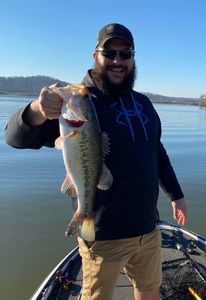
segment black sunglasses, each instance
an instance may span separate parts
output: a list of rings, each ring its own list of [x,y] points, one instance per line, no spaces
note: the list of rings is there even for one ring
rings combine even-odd
[[[100,52],[103,56],[109,59],[114,59],[118,54],[120,58],[120,59],[125,60],[129,59],[133,56],[134,56],[135,51],[130,49],[127,49],[118,51],[111,49],[107,49],[99,48],[101,49],[97,49],[96,52]]]

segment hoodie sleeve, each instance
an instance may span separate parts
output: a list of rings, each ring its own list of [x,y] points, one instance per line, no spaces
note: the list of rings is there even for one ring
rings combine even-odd
[[[13,147],[23,149],[27,148],[30,149],[38,149],[44,146],[50,147],[54,147],[55,140],[59,135],[59,127],[58,120],[48,120],[40,126],[29,126],[24,120],[24,113],[28,106],[25,108],[21,109],[14,114],[10,119],[5,129],[5,139],[7,144]]]
[[[173,168],[170,162],[169,158],[165,149],[162,143],[160,141],[159,146],[159,161],[158,159],[159,175],[160,185],[165,192],[170,196],[171,200],[176,200],[180,199],[184,197],[184,195],[182,191]]]
[[[159,118],[159,136],[158,157],[158,170],[160,185],[166,194],[168,194],[171,200],[176,200],[180,199],[184,197],[184,195],[181,188],[177,178],[174,170],[171,164],[170,160],[166,151],[163,145],[160,140],[161,136],[161,122]]]

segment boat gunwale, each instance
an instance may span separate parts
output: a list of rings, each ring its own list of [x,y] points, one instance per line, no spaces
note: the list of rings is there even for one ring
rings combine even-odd
[[[69,264],[70,261],[75,259],[79,254],[78,249],[80,247],[76,246],[73,250],[66,255],[55,267],[43,281],[31,297],[30,300],[37,300],[39,296],[42,292],[44,288],[45,288],[49,281],[58,269],[62,267],[60,266],[63,265],[63,268],[61,270],[64,268],[68,267],[64,265],[64,262],[68,260],[67,264]],[[44,291],[47,293],[48,293],[48,290]],[[70,256],[70,260],[69,258]],[[49,290],[49,287],[48,288]]]

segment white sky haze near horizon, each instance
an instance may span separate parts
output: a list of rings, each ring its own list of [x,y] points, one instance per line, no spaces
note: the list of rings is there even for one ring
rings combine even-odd
[[[93,66],[92,54],[95,47],[96,36],[100,28],[109,23],[116,22],[127,26],[131,31],[135,40],[137,72],[137,77],[135,89],[142,92],[147,92],[169,96],[198,98],[201,94],[206,93],[206,0],[136,0],[126,1],[62,0],[57,1],[49,0],[32,0],[6,1],[0,0],[0,76],[23,76],[42,75],[51,76],[68,82],[77,83],[81,81],[87,70]]]

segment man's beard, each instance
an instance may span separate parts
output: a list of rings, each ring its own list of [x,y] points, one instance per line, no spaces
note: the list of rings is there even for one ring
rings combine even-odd
[[[94,82],[97,87],[104,95],[111,96],[117,96],[125,94],[133,88],[136,77],[136,69],[135,62],[132,71],[126,75],[123,81],[119,84],[115,84],[110,81],[107,75],[106,71],[102,70],[102,67],[96,62],[93,69],[91,71],[91,75]]]

